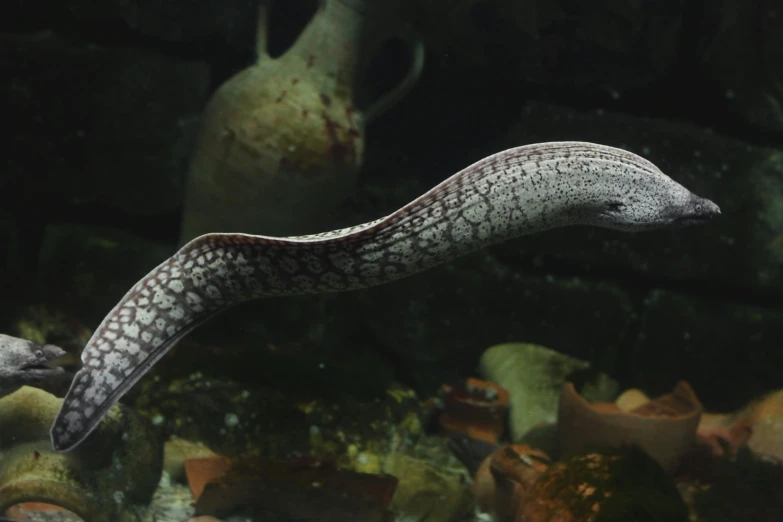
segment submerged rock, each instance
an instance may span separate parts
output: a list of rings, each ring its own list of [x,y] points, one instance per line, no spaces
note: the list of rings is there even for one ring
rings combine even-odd
[[[202,374],[193,374],[187,379],[177,379],[170,382],[155,379],[146,381],[135,404],[139,412],[150,420],[161,437],[175,436],[205,444],[216,453],[231,457],[241,455],[285,459],[295,454],[309,454],[320,459],[337,461],[341,466],[361,472],[378,473],[387,455],[401,445],[410,444],[420,436],[422,430],[417,414],[418,402],[413,391],[400,386],[392,386],[380,395],[369,397],[354,397],[346,393],[338,400],[326,400],[315,393],[299,394],[289,389],[284,391],[267,387],[247,386],[234,382],[207,378]]]
[[[450,522],[463,519],[472,508],[474,499],[470,490],[458,468],[450,468],[434,465],[432,460],[403,453],[391,454],[383,471],[400,478],[391,506],[397,515],[397,520],[409,520],[413,522]]]
[[[174,246],[147,240],[131,234],[109,228],[89,227],[71,224],[49,225],[44,230],[42,246],[39,255],[39,267],[36,285],[50,307],[68,310],[80,321],[91,326],[97,325],[104,316],[143,275],[173,253]]]
[[[474,0],[418,2],[414,0],[405,0],[410,6],[412,19],[430,48],[455,54],[470,65],[502,68],[505,78],[518,78],[546,88],[562,87],[616,95],[626,90],[644,86],[661,79],[676,62],[685,9],[683,0],[668,0],[650,3],[619,3],[608,1],[578,3],[565,0],[535,0],[521,3],[513,0],[478,1]]]
[[[572,457],[553,464],[533,485],[522,507],[523,518],[517,520],[533,522],[546,522],[564,520],[601,522],[606,521],[688,522],[688,510],[673,481],[659,465],[643,451],[633,446],[616,449],[600,450]]]
[[[729,110],[746,123],[776,131],[783,131],[783,31],[780,26],[783,19],[779,3],[763,0],[745,2],[733,0],[720,0],[704,3],[704,13],[700,20],[700,43],[705,52],[699,67],[713,89],[712,96],[721,96]]]
[[[73,0],[66,4],[51,0],[36,0],[32,2],[22,1],[14,2],[14,15],[9,17],[6,24],[0,23],[3,30],[16,29],[20,22],[23,27],[35,27],[47,23],[46,27],[53,27],[57,29],[80,28],[87,24],[88,28],[94,30],[97,36],[110,37],[106,30],[118,34],[110,36],[128,38],[128,33],[134,33],[137,38],[156,42],[162,46],[167,42],[189,43],[198,49],[199,45],[232,43],[252,47],[257,3],[250,0],[228,0],[220,2],[203,2],[193,3],[186,0],[155,3],[114,0],[96,3],[91,0]]]
[[[25,36],[0,35],[0,61],[6,64],[7,87],[1,91],[5,97],[4,122],[15,129],[7,144],[23,162],[11,160],[3,173],[10,186],[36,200],[39,207],[62,208],[63,204],[93,204],[113,207],[134,216],[173,212],[182,201],[184,169],[191,138],[191,124],[206,98],[210,74],[209,67],[203,62],[179,59],[149,50],[147,46],[123,47],[114,45],[76,44],[68,39],[47,31]],[[18,202],[8,200],[15,209]]]
[[[445,382],[453,382],[475,371],[476,361],[487,346],[518,339],[549,346],[567,355],[590,361],[609,372],[613,371],[620,347],[628,342],[627,334],[633,319],[633,304],[629,294],[613,283],[550,275],[523,273],[516,265],[497,261],[496,252],[481,252],[391,284],[358,292],[358,300],[362,305],[355,312],[372,330],[381,346],[393,349],[398,364],[411,373],[417,388],[429,393]]]
[[[598,446],[589,451],[555,462],[540,450],[521,444],[500,447],[485,458],[475,475],[473,490],[477,498],[477,507],[480,512],[492,516],[499,522],[684,522],[688,520],[688,511],[672,480],[657,462],[636,446],[628,445],[616,448],[605,448]]]
[[[711,460],[707,466],[693,470],[696,474],[678,481],[678,488],[691,510],[691,522],[777,522],[783,511],[783,466],[759,458],[748,448],[741,448],[734,457],[724,456]]]
[[[707,409],[713,411],[725,411],[739,409],[752,399],[762,396],[773,386],[780,383],[780,369],[783,365],[783,353],[780,349],[780,340],[783,336],[783,311],[764,307],[707,298],[699,298],[664,290],[655,290],[648,296],[637,341],[627,355],[634,384],[653,395],[663,393],[681,379],[688,380],[698,392]]]
[[[134,519],[134,506],[145,505],[150,501],[160,478],[163,458],[161,445],[142,420],[126,407],[118,404],[111,409],[105,419],[83,444],[69,453],[56,453],[51,448],[49,428],[63,400],[35,388],[24,387],[0,400],[0,513],[21,502],[43,502],[63,507],[91,522],[114,522]]]

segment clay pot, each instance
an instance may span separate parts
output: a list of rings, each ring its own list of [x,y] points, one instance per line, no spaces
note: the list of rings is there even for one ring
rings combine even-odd
[[[455,386],[443,385],[441,389],[444,406],[444,412],[440,418],[440,425],[442,433],[455,433],[496,444],[504,430],[504,424],[509,402],[509,394],[507,390],[493,383],[469,377],[464,383]]]
[[[625,412],[615,403],[590,403],[577,393],[572,383],[568,382],[562,387],[558,416],[558,429],[561,454],[565,457],[581,453],[592,447],[601,446],[619,447],[625,444],[636,444],[654,458],[667,470],[673,471],[681,458],[695,439],[702,412],[702,406],[690,385],[684,381],[679,383],[671,393],[647,402],[635,402],[636,407]]]
[[[401,36],[408,42],[414,57],[409,72],[402,82],[363,112],[354,105],[354,89],[372,52],[382,41],[391,37],[388,21],[379,11],[386,3],[363,0],[322,0],[319,8],[294,45],[281,57],[271,58],[266,50],[268,0],[261,0],[257,37],[257,62],[228,80],[215,92],[203,113],[200,131],[190,163],[186,186],[181,243],[208,232],[238,232],[279,236],[323,231],[322,219],[350,194],[357,180],[363,159],[365,124],[401,99],[414,84],[423,67],[422,45],[402,31]]]

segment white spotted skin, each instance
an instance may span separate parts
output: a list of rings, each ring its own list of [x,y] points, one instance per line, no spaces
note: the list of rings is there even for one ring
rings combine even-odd
[[[370,223],[309,236],[278,238],[240,234],[208,234],[193,240],[139,281],[104,319],[82,352],[83,367],[76,375],[51,430],[53,448],[64,452],[76,446],[95,428],[110,407],[188,332],[215,314],[239,302],[263,297],[341,291],[370,287],[407,276],[500,241],[560,226],[583,224],[633,231],[678,226],[699,222],[720,212],[714,203],[695,196],[648,161],[624,150],[582,142],[554,142],[518,147],[485,158],[458,173],[394,213]]]

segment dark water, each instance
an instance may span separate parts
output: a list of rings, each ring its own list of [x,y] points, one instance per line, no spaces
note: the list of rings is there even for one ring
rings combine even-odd
[[[189,333],[122,398],[125,424],[106,423],[76,456],[97,471],[119,461],[121,469],[88,486],[110,505],[148,504],[156,489],[170,506],[189,495],[182,461],[202,450],[169,444],[165,470],[173,488],[158,488],[164,443],[174,437],[204,444],[220,455],[290,460],[307,455],[369,473],[392,472],[391,455],[411,455],[449,477],[455,465],[447,446],[421,451],[422,440],[438,440],[441,386],[486,375],[480,359],[488,347],[509,341],[540,345],[589,364],[589,374],[568,374],[564,358],[539,365],[524,361],[513,384],[552,374],[543,396],[523,397],[532,418],[555,422],[560,385],[567,378],[584,390],[602,374],[613,383],[607,396],[635,387],[656,398],[684,380],[692,385],[706,413],[732,413],[783,386],[783,269],[783,17],[772,1],[666,2],[618,7],[611,2],[524,4],[505,0],[372,4],[366,19],[354,14],[358,0],[326,0],[321,8],[342,9],[309,47],[298,48],[323,13],[315,1],[274,2],[269,14],[267,48],[278,68],[265,69],[238,107],[219,114],[210,135],[209,102],[234,75],[256,63],[257,3],[246,0],[148,3],[12,2],[0,21],[0,107],[8,136],[0,147],[0,333],[60,346],[72,355],[67,371],[79,370],[79,356],[95,329],[132,286],[186,241],[188,221],[210,231],[281,235],[322,232],[375,220],[401,207],[461,169],[511,146],[576,139],[622,148],[647,158],[676,181],[721,205],[722,216],[700,227],[632,234],[591,227],[566,227],[508,241],[413,277],[375,288],[329,295],[272,298],[238,305]],[[30,419],[15,417],[0,428],[0,454],[35,446],[13,457],[47,463],[48,430],[57,408],[42,400],[26,411],[0,405],[0,412],[45,411],[32,433],[22,429]],[[371,122],[365,117],[410,74],[411,87]],[[500,440],[476,443],[483,450],[509,441],[513,422],[505,420]],[[65,394],[67,382],[39,383],[56,400]],[[774,513],[779,499],[764,498],[762,513]],[[760,457],[782,460],[783,448],[776,446]],[[212,182],[199,181],[193,172],[218,172]],[[424,65],[414,74],[417,48],[423,49]],[[482,458],[467,450],[471,460],[469,478]]]

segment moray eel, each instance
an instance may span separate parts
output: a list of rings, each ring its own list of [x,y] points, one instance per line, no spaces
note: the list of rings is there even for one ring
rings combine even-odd
[[[721,212],[715,203],[697,196],[661,172],[654,164],[630,152],[597,144],[577,142],[549,142],[513,148],[479,160],[390,215],[362,225],[314,235],[280,238],[235,233],[214,233],[197,237],[141,279],[120,301],[98,327],[82,353],[83,366],[75,376],[50,432],[55,451],[66,451],[77,445],[95,428],[110,407],[186,334],[209,318],[235,304],[264,297],[344,291],[375,286],[414,274],[481,248],[522,235],[568,225],[591,225],[626,231],[639,231],[703,223]]]
[[[51,365],[54,360],[66,356],[66,351],[54,345],[41,345],[27,340],[0,334],[0,397],[8,395],[26,385],[35,385],[41,381],[65,374],[64,368]]]

